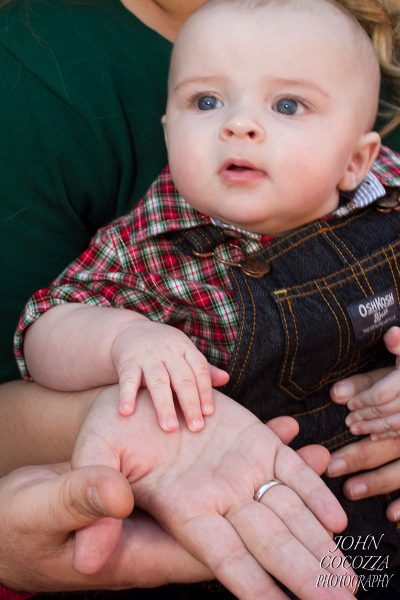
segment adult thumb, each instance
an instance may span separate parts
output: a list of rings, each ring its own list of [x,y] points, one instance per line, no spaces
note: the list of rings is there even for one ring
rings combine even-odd
[[[67,471],[25,487],[23,497],[24,503],[29,502],[32,518],[31,525],[37,530],[45,531],[50,535],[67,535],[76,530],[86,526],[104,516],[113,517],[119,519],[126,517],[133,511],[133,497],[128,481],[117,471],[109,467],[101,466],[90,466]]]

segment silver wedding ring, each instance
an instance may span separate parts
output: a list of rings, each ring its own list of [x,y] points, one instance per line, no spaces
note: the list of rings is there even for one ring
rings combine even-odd
[[[256,491],[254,495],[254,499],[255,501],[260,502],[265,493],[271,489],[273,487],[284,483],[277,479],[271,479],[259,487]]]

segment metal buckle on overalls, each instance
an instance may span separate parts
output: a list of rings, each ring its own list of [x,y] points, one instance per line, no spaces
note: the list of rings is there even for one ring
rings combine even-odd
[[[400,194],[396,191],[389,194],[383,197],[378,199],[374,204],[375,207],[378,212],[387,213],[394,211],[399,212],[400,210]]]
[[[248,276],[254,278],[260,278],[269,273],[270,271],[270,264],[264,259],[254,255],[248,255],[238,244],[230,243],[229,246],[230,250],[234,251],[238,251],[238,258],[234,260],[230,260],[223,257],[223,249],[226,244],[219,244],[211,251],[201,253],[203,252],[192,251],[194,255],[200,257],[200,258],[213,257],[219,262],[227,266],[236,267],[240,268],[243,273]]]

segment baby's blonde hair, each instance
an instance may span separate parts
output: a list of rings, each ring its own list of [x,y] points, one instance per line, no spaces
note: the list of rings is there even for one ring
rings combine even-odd
[[[370,37],[379,61],[382,77],[382,86],[390,100],[381,101],[380,115],[389,121],[380,132],[383,136],[391,131],[400,124],[400,66],[399,62],[400,50],[400,0],[336,0],[336,2],[354,16]]]

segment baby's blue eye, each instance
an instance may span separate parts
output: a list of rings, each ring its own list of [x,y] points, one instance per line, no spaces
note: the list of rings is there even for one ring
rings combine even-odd
[[[215,96],[209,95],[205,95],[197,98],[196,103],[198,109],[203,111],[212,110],[216,108],[220,108],[222,106],[222,102],[217,98]]]
[[[275,109],[278,113],[286,115],[292,115],[296,114],[299,108],[300,104],[297,100],[288,98],[284,98],[276,102]]]

